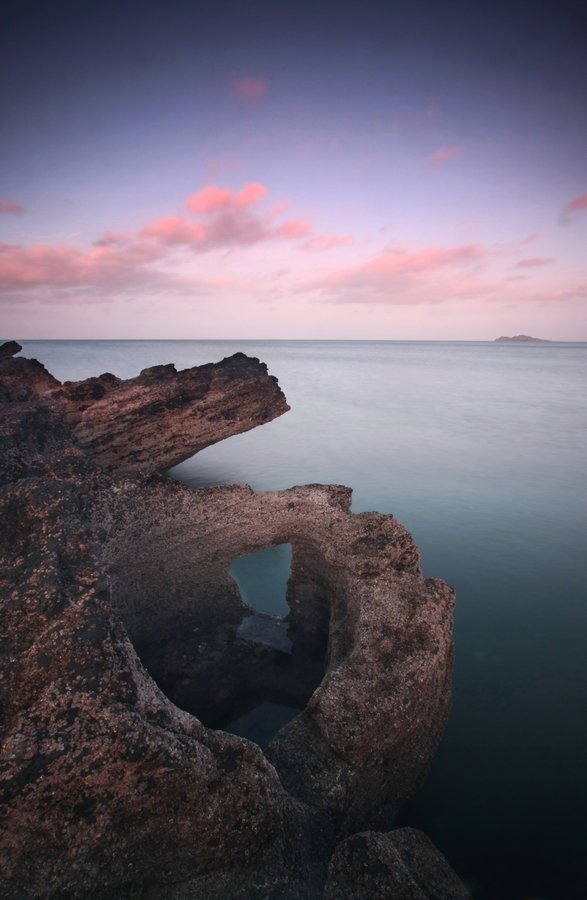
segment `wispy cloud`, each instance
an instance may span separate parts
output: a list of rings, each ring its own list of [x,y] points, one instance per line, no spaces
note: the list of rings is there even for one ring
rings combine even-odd
[[[528,244],[533,243],[539,239],[540,235],[536,232],[532,232],[524,237],[518,242],[518,246],[523,246]]]
[[[241,75],[233,78],[233,88],[234,96],[240,101],[246,103],[255,103],[261,100],[267,95],[269,88],[268,84],[265,78],[259,76]]]
[[[143,226],[138,233],[138,237],[144,239],[153,239],[165,245],[193,245],[203,244],[207,235],[206,229],[199,222],[191,222],[179,216],[170,216],[157,219]]]
[[[516,265],[517,268],[530,268],[543,266],[548,265],[556,261],[554,257],[534,257],[530,258],[525,258],[520,260]]]
[[[38,244],[25,247],[16,245],[0,244],[0,285],[5,288],[26,288],[42,286],[112,286],[139,282],[146,277],[153,279],[153,271],[146,272],[146,267],[158,259],[162,253],[155,247],[136,243],[124,248],[101,246],[83,249],[68,245],[56,245]]]
[[[461,145],[454,145],[440,148],[428,157],[428,161],[429,165],[436,167],[457,159],[463,156],[464,151]]]
[[[244,209],[257,204],[268,194],[268,190],[262,183],[254,182],[246,185],[239,191],[218,187],[213,185],[205,188],[188,198],[186,202],[186,209],[191,213],[204,215],[221,211]]]
[[[587,193],[583,193],[570,200],[564,207],[562,211],[562,216],[563,220],[568,222],[579,214],[587,212]]]
[[[11,215],[20,215],[25,212],[25,208],[21,204],[11,201],[4,200],[0,200],[0,214]]]
[[[453,279],[449,294],[462,293],[471,287],[471,282],[462,279],[457,283],[455,275],[470,270],[487,255],[486,250],[479,244],[468,244],[454,247],[431,246],[422,248],[388,248],[360,265],[341,268],[312,283],[311,287],[333,302],[356,303],[383,303],[393,305],[412,303],[437,302],[439,298],[439,275],[443,273]]]

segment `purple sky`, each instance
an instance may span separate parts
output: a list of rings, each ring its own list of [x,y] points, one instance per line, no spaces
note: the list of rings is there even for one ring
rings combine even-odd
[[[520,332],[561,340],[587,340],[587,135],[586,16],[580,2],[343,2],[201,2],[15,1],[2,3],[0,59],[2,144],[0,179],[0,305],[3,337],[487,339]]]

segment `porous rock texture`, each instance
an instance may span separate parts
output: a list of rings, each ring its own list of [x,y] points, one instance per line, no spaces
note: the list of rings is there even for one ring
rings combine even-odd
[[[179,372],[161,365],[125,382],[109,375],[63,386],[36,361],[18,357],[17,343],[0,347],[0,517],[2,614],[0,668],[0,895],[10,900],[61,898],[336,898],[345,864],[353,878],[356,866],[341,840],[367,828],[390,828],[401,805],[422,784],[444,725],[450,694],[453,592],[443,582],[423,577],[412,538],[394,518],[373,513],[351,515],[348,487],[313,485],[257,494],[243,484],[193,491],[156,473],[211,443],[274,418],[288,409],[284,396],[264,365],[239,353],[219,363]],[[228,569],[234,557],[283,542],[291,542],[294,558],[288,588],[289,616],[284,620],[257,614],[242,599]],[[218,729],[262,702],[282,703],[301,710],[263,752],[256,744]],[[273,628],[287,629],[291,649],[255,636]],[[424,897],[441,897],[432,890],[447,868],[428,866]],[[395,858],[377,837],[370,851],[389,868]],[[359,878],[354,897],[366,897]],[[399,892],[372,896],[420,897]],[[327,864],[338,843],[327,880]]]
[[[466,900],[468,893],[445,859],[423,833],[411,828],[402,828],[387,834],[372,832],[358,833],[341,842],[331,857],[324,896],[325,900],[353,900],[358,897],[375,900]]]
[[[209,364],[177,372],[174,365],[161,365],[143,370],[136,378],[122,380],[109,373],[79,382],[58,383],[37,361],[13,357],[20,345],[13,341],[4,344],[1,400],[32,401],[36,406],[59,413],[71,428],[76,444],[104,469],[149,473],[164,471],[206,447],[233,434],[244,432],[287,411],[289,407],[275,377],[268,375],[265,365],[238,352],[216,364]]]

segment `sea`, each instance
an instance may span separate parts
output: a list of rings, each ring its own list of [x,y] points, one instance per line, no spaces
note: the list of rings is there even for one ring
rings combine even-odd
[[[108,371],[126,379],[147,366],[173,362],[179,368],[215,361],[239,351],[264,360],[284,390],[292,411],[272,422],[208,448],[168,473],[193,488],[243,481],[259,491],[307,483],[341,483],[353,488],[353,511],[376,510],[396,516],[411,532],[421,552],[424,574],[444,579],[456,589],[455,662],[452,713],[426,786],[405,811],[402,823],[424,829],[464,879],[474,897],[496,900],[569,900],[587,896],[587,829],[587,445],[587,343],[509,344],[486,342],[176,340],[172,341],[22,341],[25,355],[39,359],[60,380],[76,380]],[[287,548],[277,548],[270,560],[235,562],[235,576],[252,605],[258,592],[261,608],[282,611],[289,559]]]

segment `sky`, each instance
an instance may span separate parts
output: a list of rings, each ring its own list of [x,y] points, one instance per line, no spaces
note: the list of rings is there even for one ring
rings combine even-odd
[[[215,338],[488,340],[518,332],[555,340],[587,340],[587,13],[582,2],[466,2],[459,0],[265,2],[230,0],[127,0],[4,0],[0,6],[0,329],[3,338]]]

